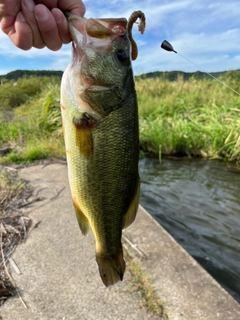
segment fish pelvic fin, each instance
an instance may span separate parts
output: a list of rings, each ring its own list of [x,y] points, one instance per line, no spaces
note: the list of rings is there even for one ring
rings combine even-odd
[[[76,200],[76,199],[72,198],[74,199],[72,199],[76,214],[79,226],[83,235],[87,235],[87,234],[89,230],[89,222],[88,220],[80,208]]]
[[[100,275],[103,283],[106,287],[113,285],[119,281],[121,280],[122,282],[125,269],[125,262],[123,258],[123,251],[121,248],[120,251],[115,255],[99,254],[98,252],[96,255],[96,260],[98,264],[99,270]]]
[[[130,205],[126,213],[124,214],[123,219],[123,229],[126,228],[132,224],[135,219],[137,212],[139,203],[140,185],[140,180],[138,177],[138,181],[135,193]]]

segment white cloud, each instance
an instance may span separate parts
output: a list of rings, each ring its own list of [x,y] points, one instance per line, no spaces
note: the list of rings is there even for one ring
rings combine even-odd
[[[171,42],[175,50],[180,54],[176,54],[172,52],[167,52],[160,48],[160,42],[139,48],[139,57],[133,65],[137,73],[144,73],[144,72],[160,70],[165,71],[173,70],[196,71],[203,68],[205,71],[209,72],[240,68],[239,62],[240,42],[239,36],[240,30],[230,30],[220,35],[214,34],[207,36],[204,34],[190,34],[188,33],[179,35],[179,39],[174,40]],[[180,55],[182,55],[197,65],[193,65],[182,57]]]
[[[172,40],[172,44],[176,50],[183,54],[201,53],[206,54],[213,53],[218,54],[222,52],[240,52],[240,29],[234,29],[232,30],[228,30],[220,34],[216,33],[212,34],[203,33],[197,34],[189,33],[185,33],[177,35],[177,40],[176,38]]]
[[[233,61],[234,61],[240,65],[240,55],[236,55],[233,59]]]
[[[65,58],[63,57],[61,57],[55,60],[53,63],[49,64],[48,69],[51,70],[60,70],[64,71],[67,67],[71,60],[71,54],[69,54],[69,56]]]
[[[234,17],[235,18],[239,19],[240,14],[240,10],[239,1],[230,1],[226,3],[225,1],[220,1],[206,5],[209,10],[211,10],[211,16],[213,20],[223,21],[224,20],[230,19],[234,21]]]
[[[138,33],[137,27],[134,27],[133,34],[139,48],[139,56],[137,60],[133,62],[133,66],[136,73],[146,72],[160,70],[177,70],[190,71],[197,70],[197,67],[193,66],[178,55],[164,51],[160,47],[161,42],[165,39],[171,42],[175,49],[181,54],[185,56],[204,69],[208,71],[217,71],[240,68],[240,34],[239,21],[240,11],[239,0],[230,0],[227,2],[220,0],[213,2],[206,0],[199,2],[192,0],[162,0],[161,2],[158,0],[122,0],[120,3],[119,0],[95,0],[94,2],[90,0],[84,0],[87,10],[86,17],[128,17],[135,10],[141,10],[146,14],[147,20],[147,27],[144,36]],[[71,49],[69,45],[65,45],[61,50],[54,52],[47,49],[23,51],[15,47],[6,35],[0,32],[0,68],[3,70],[14,70],[18,60],[19,69],[31,67],[38,69],[44,65],[44,69],[51,69],[64,70],[71,59]],[[14,69],[11,69],[11,59],[15,60]],[[24,58],[25,65],[21,64]]]
[[[0,69],[0,75],[5,75],[13,70],[10,69]]]

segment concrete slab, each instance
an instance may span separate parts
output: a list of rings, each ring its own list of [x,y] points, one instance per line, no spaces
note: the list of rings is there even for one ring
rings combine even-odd
[[[77,223],[71,200],[67,177],[67,166],[62,164],[52,164],[44,167],[39,165],[19,170],[21,178],[28,180],[35,189],[34,193],[41,201],[36,202],[30,209],[30,215],[37,227],[33,229],[26,243],[19,246],[14,254],[13,258],[21,271],[21,275],[12,273],[18,285],[22,290],[22,295],[29,309],[25,309],[18,298],[10,299],[1,307],[1,314],[2,320],[44,320],[57,319],[61,320],[100,319],[158,319],[158,317],[150,315],[144,310],[140,308],[137,296],[130,292],[129,285],[131,278],[127,270],[123,282],[109,288],[104,287],[99,276],[95,256],[94,240],[91,233],[86,237],[82,236]],[[160,297],[165,301],[171,320],[193,320],[197,319],[214,320],[240,320],[240,305],[220,287],[174,240],[163,228],[157,224],[145,210],[140,208],[135,222],[124,233],[144,254],[145,258],[140,257],[140,261],[147,273],[153,277],[155,286]]]
[[[136,244],[138,249],[144,253],[145,258],[140,258],[141,264],[154,280],[153,283],[161,299],[166,302],[169,317],[173,320],[197,320],[201,319],[208,320],[240,320],[240,305],[200,266],[150,215],[141,206],[140,208],[135,223],[125,231],[125,235]]]

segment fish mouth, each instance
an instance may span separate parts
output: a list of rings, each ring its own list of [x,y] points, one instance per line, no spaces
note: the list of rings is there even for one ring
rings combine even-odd
[[[109,91],[113,88],[110,86],[108,86],[100,84],[95,78],[89,76],[88,78],[82,77],[81,76],[81,81],[83,86],[83,90],[86,90],[94,92],[105,91]]]
[[[97,92],[98,91],[111,91],[112,89],[112,87],[97,85],[93,85],[89,87],[88,90]]]

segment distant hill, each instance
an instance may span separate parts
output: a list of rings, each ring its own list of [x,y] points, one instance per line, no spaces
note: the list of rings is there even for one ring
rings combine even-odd
[[[209,77],[210,76],[205,73],[200,71],[194,72],[172,71],[154,71],[156,72],[151,72],[136,76],[136,79],[158,78],[162,78],[171,81],[175,81],[177,80],[179,76],[183,77],[184,82],[185,81],[192,77],[196,79],[204,79]],[[54,76],[61,78],[63,73],[63,71],[44,70],[17,70],[9,73],[5,75],[0,75],[0,80],[3,79],[12,80],[16,80],[24,76],[28,77],[29,76],[45,76],[49,77]],[[232,72],[240,78],[240,69],[236,70],[230,71],[214,72],[210,73],[215,77],[223,76],[227,73]]]
[[[173,71],[168,71],[164,72],[160,71],[155,71],[157,72],[151,72],[136,76],[136,79],[158,78],[160,78],[165,79],[171,81],[176,81],[180,75],[183,79],[185,81],[193,77],[196,79],[202,79],[209,78],[209,76],[207,73],[199,71],[193,72]],[[223,71],[221,72],[212,72],[211,74],[215,77],[217,78],[224,75],[231,71]],[[240,77],[240,69],[232,71]]]
[[[39,76],[44,77],[42,76],[52,77],[50,76],[62,77],[63,71],[44,70],[16,70],[4,75],[0,75],[0,79],[15,80],[17,80],[22,77],[27,76],[25,77],[34,76]]]

